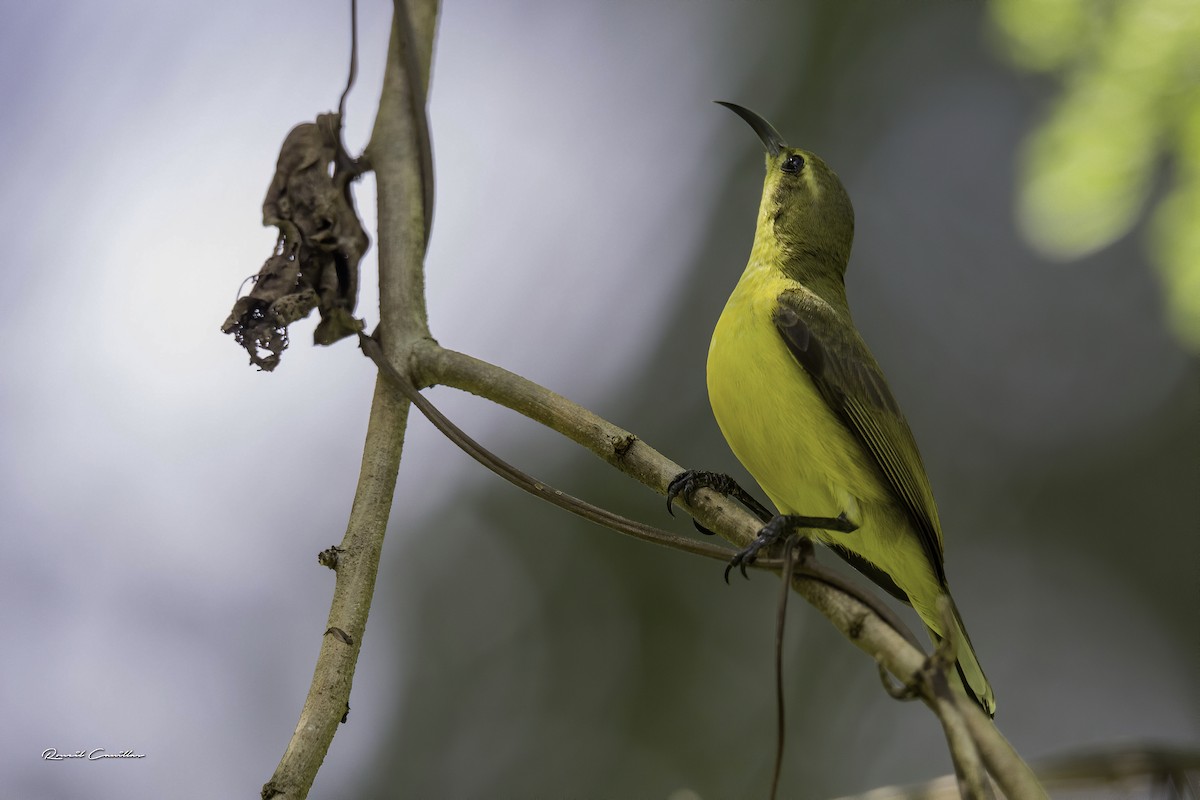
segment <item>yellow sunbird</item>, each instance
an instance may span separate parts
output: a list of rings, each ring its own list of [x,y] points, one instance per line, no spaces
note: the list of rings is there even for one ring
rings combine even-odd
[[[731,564],[745,566],[759,550],[779,538],[804,528],[895,597],[913,606],[936,643],[946,633],[937,607],[939,598],[946,597],[952,612],[958,671],[967,690],[991,716],[996,702],[949,592],[944,568],[942,534],[935,502],[916,442],[876,361],[851,320],[844,282],[854,231],[854,212],[848,195],[836,173],[812,152],[790,147],[767,121],[741,106],[721,102],[749,123],[766,147],[766,175],[750,259],[719,319],[711,340],[707,364],[707,385],[713,413],[731,449],[779,510],[751,546],[737,555]],[[710,473],[683,473],[672,485],[669,497],[712,483]]]

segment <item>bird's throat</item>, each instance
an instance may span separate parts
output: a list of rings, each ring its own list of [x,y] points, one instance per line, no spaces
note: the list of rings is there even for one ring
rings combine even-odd
[[[773,220],[770,216],[761,216],[746,270],[764,270],[800,284],[839,311],[849,311],[843,275],[845,267],[837,264],[832,255],[810,247],[806,248],[803,243],[785,243],[776,235]]]

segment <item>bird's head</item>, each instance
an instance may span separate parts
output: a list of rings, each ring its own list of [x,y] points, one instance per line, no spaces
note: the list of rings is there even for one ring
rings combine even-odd
[[[843,276],[848,262],[854,233],[854,213],[850,199],[838,176],[821,158],[805,150],[789,147],[770,123],[746,108],[730,103],[717,101],[744,119],[760,137],[766,150],[766,173],[757,237],[771,236],[786,262],[794,262],[796,268],[806,273],[817,270]]]

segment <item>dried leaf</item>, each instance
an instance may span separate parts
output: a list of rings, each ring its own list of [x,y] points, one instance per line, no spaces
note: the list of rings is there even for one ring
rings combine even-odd
[[[278,226],[280,233],[275,252],[263,265],[249,294],[239,299],[222,328],[250,353],[251,362],[268,372],[276,367],[288,342],[287,326],[318,308],[322,319],[314,333],[314,343],[328,345],[363,329],[363,323],[353,316],[358,290],[358,266],[370,242],[354,208],[350,184],[364,170],[343,148],[339,114],[323,114],[313,123],[304,123],[293,128],[283,143],[274,176],[263,204],[264,225]]]

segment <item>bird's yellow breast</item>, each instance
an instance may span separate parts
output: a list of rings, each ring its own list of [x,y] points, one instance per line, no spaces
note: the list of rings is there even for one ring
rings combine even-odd
[[[782,513],[829,516],[845,513],[854,521],[861,522],[859,501],[875,502],[886,499],[883,488],[862,475],[872,469],[861,446],[831,410],[808,375],[787,348],[773,321],[779,295],[785,291],[807,291],[754,256],[725,306],[712,336],[707,363],[707,384],[714,415],[730,447]]]

